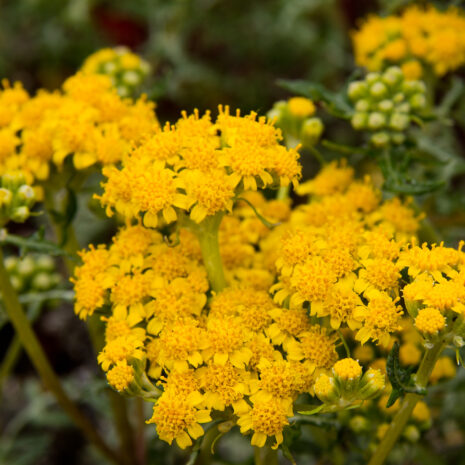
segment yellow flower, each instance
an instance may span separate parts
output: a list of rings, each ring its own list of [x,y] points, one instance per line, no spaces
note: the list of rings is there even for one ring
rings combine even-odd
[[[154,406],[152,417],[146,423],[155,423],[158,435],[163,440],[171,444],[175,439],[180,448],[184,449],[192,444],[192,439],[196,439],[203,435],[204,431],[199,423],[206,423],[211,421],[210,410],[198,407],[204,401],[199,392],[194,392],[186,397],[182,397],[170,391],[163,393]]]
[[[283,440],[283,428],[289,424],[288,417],[293,416],[292,405],[292,401],[287,399],[280,399],[272,398],[265,401],[257,400],[246,414],[240,414],[237,422],[240,427],[241,433],[244,434],[253,429],[253,435],[251,440],[251,444],[258,447],[264,447],[268,437],[275,437],[276,443],[272,446],[275,450]]]
[[[145,351],[141,347],[143,343],[137,336],[130,334],[132,335],[122,336],[118,337],[108,342],[98,356],[98,361],[104,371],[107,371],[112,366],[122,362],[127,361],[131,358],[142,360]]]
[[[311,116],[315,113],[316,109],[314,103],[309,99],[301,97],[291,97],[287,102],[288,109],[292,116],[304,118]]]
[[[333,373],[343,380],[352,380],[356,379],[360,377],[362,373],[362,369],[359,363],[355,360],[351,358],[346,358],[338,361],[334,364],[333,369]]]
[[[358,331],[355,338],[363,344],[369,340],[378,341],[381,345],[386,346],[390,340],[390,333],[397,331],[401,329],[400,322],[400,318],[402,314],[402,309],[396,303],[398,299],[394,300],[386,293],[377,291],[372,293],[367,306],[359,307],[355,312],[354,316],[362,322],[363,326]]]
[[[127,364],[126,360],[123,360],[116,363],[107,373],[107,379],[110,385],[114,387],[118,391],[124,391],[131,383],[134,379],[134,371],[133,367]]]
[[[428,336],[434,335],[443,330],[446,324],[446,320],[439,310],[435,308],[425,308],[418,311],[418,315],[415,319],[415,325],[418,330],[422,333]]]

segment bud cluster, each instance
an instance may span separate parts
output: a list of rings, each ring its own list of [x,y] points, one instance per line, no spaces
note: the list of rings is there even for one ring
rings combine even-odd
[[[402,144],[405,139],[405,132],[411,124],[413,118],[419,115],[426,106],[425,84],[421,81],[415,80],[406,80],[402,70],[398,67],[392,66],[382,73],[373,72],[367,74],[364,80],[355,81],[350,84],[348,90],[348,96],[354,106],[355,111],[352,116],[351,123],[354,129],[373,131],[370,140],[374,146],[383,147],[392,144]]]
[[[314,104],[311,100],[301,97],[294,97],[286,101],[278,101],[268,113],[268,117],[276,121],[276,126],[280,128],[283,132],[288,145],[297,145],[297,141],[300,141],[304,147],[312,147],[317,144],[324,129],[323,123],[320,118],[314,116],[316,109]]]
[[[122,97],[132,96],[135,90],[140,85],[150,72],[150,65],[139,56],[131,52],[127,47],[122,46],[114,48],[106,48],[98,51],[87,58],[81,70],[86,74],[103,74],[109,76],[118,93]]]
[[[2,226],[10,220],[21,223],[27,220],[31,214],[30,209],[37,199],[33,188],[27,184],[22,173],[7,173],[0,177],[0,222]]]
[[[378,370],[369,368],[363,375],[361,365],[355,360],[350,358],[346,358],[336,362],[332,369],[332,375],[322,374],[318,377],[314,387],[316,396],[325,404],[335,405],[337,407],[346,407],[358,401],[362,401],[374,398],[381,393],[385,386],[385,379],[383,374]]]
[[[13,286],[18,293],[45,291],[51,290],[60,282],[61,278],[59,274],[55,271],[55,264],[53,258],[48,255],[42,254],[38,255],[28,255],[22,258],[15,256],[10,256],[5,259],[4,265],[10,277],[11,282]]]

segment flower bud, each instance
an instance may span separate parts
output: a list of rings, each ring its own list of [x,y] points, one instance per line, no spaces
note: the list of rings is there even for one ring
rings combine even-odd
[[[355,105],[355,110],[358,112],[365,112],[369,110],[370,108],[370,103],[368,100],[364,99],[361,99],[357,101]]]
[[[391,139],[394,144],[402,144],[405,140],[406,138],[404,134],[400,133],[393,133],[395,134],[391,134]]]
[[[363,81],[354,81],[349,84],[348,89],[348,95],[351,100],[354,101],[358,100],[367,94],[368,87],[366,83]]]
[[[324,126],[320,119],[315,117],[305,120],[302,126],[301,133],[301,140],[303,145],[309,147],[307,146],[312,146],[316,144],[320,138],[324,128]]]
[[[18,261],[17,267],[17,271],[21,276],[26,277],[27,277],[33,274],[35,270],[35,263],[31,256],[30,257],[29,255]]]
[[[420,432],[416,426],[414,425],[408,425],[405,429],[403,433],[403,436],[410,442],[414,443],[418,441],[420,437]]]
[[[350,429],[356,433],[359,433],[370,430],[370,422],[364,417],[360,415],[356,415],[350,419],[349,424]]]
[[[369,114],[368,121],[368,127],[371,129],[378,129],[382,127],[386,124],[386,118],[382,113],[378,112],[373,112]]]
[[[404,78],[402,71],[399,67],[395,66],[391,66],[393,67],[390,67],[383,73],[382,78],[383,81],[392,87],[393,86],[401,82]]]
[[[423,109],[426,105],[426,98],[424,94],[418,93],[413,95],[412,95],[409,100],[410,105],[412,109],[416,110],[419,109]]]
[[[32,187],[28,185],[24,184],[19,187],[19,188],[17,192],[17,198],[23,203],[28,206],[32,205],[34,203],[35,199],[35,193]]]
[[[377,147],[384,147],[388,145],[390,141],[390,136],[388,132],[383,131],[381,132],[377,132],[372,135],[370,141],[371,139],[372,144],[376,146]]]
[[[368,114],[364,112],[357,112],[352,116],[351,120],[351,123],[354,129],[358,130],[363,129],[367,126],[368,118]]]
[[[12,191],[3,187],[1,188],[0,189],[0,207],[4,207],[2,206],[8,207],[11,203],[13,196]]]
[[[385,386],[385,378],[380,370],[370,368],[366,371],[361,380],[360,385],[359,395],[360,399],[366,400],[377,396],[381,393]]]
[[[141,75],[136,72],[137,71],[130,70],[123,73],[122,77],[122,81],[126,84],[132,86],[138,85],[141,81]]]
[[[29,218],[30,214],[30,212],[29,208],[25,206],[20,206],[22,207],[15,208],[12,213],[10,217],[13,221],[21,223],[25,221]]]
[[[404,130],[409,126],[410,122],[409,116],[405,114],[401,113],[393,113],[391,116],[389,123],[389,127],[392,129],[399,131],[403,131]]]
[[[384,112],[388,112],[392,110],[394,106],[392,101],[390,100],[385,99],[378,103],[378,109]]]
[[[31,285],[35,289],[42,291],[48,290],[52,288],[54,284],[54,281],[49,273],[45,272],[39,272],[33,277]]]
[[[371,85],[370,89],[370,93],[373,97],[380,98],[384,97],[387,94],[388,90],[385,84],[381,82],[378,81]]]
[[[379,73],[375,72],[371,72],[367,74],[365,79],[367,83],[371,84],[379,80],[381,76],[380,75]]]
[[[335,379],[325,374],[320,374],[315,383],[314,388],[315,393],[318,398],[324,403],[330,403],[328,404],[336,403],[340,397],[336,387]]]

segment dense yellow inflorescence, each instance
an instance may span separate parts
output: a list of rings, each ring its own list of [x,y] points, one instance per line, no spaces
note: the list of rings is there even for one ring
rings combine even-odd
[[[407,79],[419,79],[424,71],[424,66],[430,67],[436,75],[441,76],[462,66],[465,62],[465,17],[459,9],[451,7],[443,12],[432,6],[422,7],[414,5],[407,8],[399,15],[383,17],[375,16],[368,17],[352,35],[356,62],[372,71],[378,71],[391,64],[400,65]]]
[[[72,155],[75,168],[81,171],[97,163],[105,166],[119,162],[133,146],[140,144],[145,135],[157,130],[158,125],[154,112],[154,105],[143,97],[136,101],[122,99],[117,93],[108,77],[101,75],[86,75],[78,73],[65,81],[61,91],[49,92],[41,89],[33,98],[17,82],[11,87],[5,80],[0,95],[0,174],[20,169],[26,175],[28,182],[47,180],[53,165],[60,169],[67,157]]]
[[[344,162],[323,169],[307,192],[313,193],[307,202],[291,211],[288,201],[267,200],[256,188],[297,180],[299,169],[281,179],[276,169],[249,157],[250,151],[237,149],[251,143],[260,160],[260,149],[268,155],[276,149],[278,131],[255,117],[232,116],[223,109],[214,124],[209,114],[185,116],[174,126],[154,135],[125,158],[122,168],[108,170],[102,202],[126,216],[127,224],[119,230],[111,245],[91,248],[81,254],[83,264],[75,270],[76,311],[82,319],[99,310],[106,325],[106,344],[98,358],[110,384],[117,390],[155,400],[153,419],[161,439],[186,447],[205,432],[199,424],[210,421],[212,413],[238,424],[243,435],[252,432],[252,445],[278,447],[293,414],[295,400],[308,393],[332,405],[342,396],[343,406],[375,397],[385,387],[385,359],[375,357],[375,351],[386,355],[395,337],[403,339],[403,359],[409,363],[419,363],[414,354],[422,339],[411,322],[407,325],[400,298],[409,296],[417,307],[435,307],[447,317],[460,311],[461,297],[458,284],[450,309],[440,310],[437,304],[446,305],[434,291],[435,286],[464,282],[464,253],[441,246],[427,249],[412,242],[422,217],[414,213],[408,200],[392,199],[384,201],[368,177],[360,182]],[[189,215],[193,223],[199,224],[219,212],[225,214],[219,228],[219,245],[227,286],[221,291],[212,292],[198,239],[181,217]],[[341,333],[352,341],[360,360],[346,358],[341,346]],[[264,226],[248,203],[261,215],[278,225],[271,230]],[[401,271],[412,280],[402,293]],[[203,150],[197,159],[187,153],[202,144]],[[333,181],[335,170],[344,183],[336,186]],[[194,200],[196,185],[206,190]],[[234,163],[228,157],[228,150],[236,150]],[[149,226],[163,226],[164,235]],[[296,161],[296,153],[289,151],[286,156]],[[434,254],[435,260],[425,259],[424,254]],[[176,228],[169,227],[176,219]]]

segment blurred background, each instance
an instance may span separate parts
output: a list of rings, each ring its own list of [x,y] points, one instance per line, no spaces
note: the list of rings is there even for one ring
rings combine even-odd
[[[177,119],[180,110],[213,109],[220,103],[250,111],[267,112],[277,100],[290,97],[288,93],[277,85],[277,79],[304,79],[319,82],[332,89],[340,88],[354,69],[349,33],[364,16],[372,12],[387,14],[411,2],[392,0],[132,0],[0,0],[0,76],[11,81],[20,80],[31,93],[40,88],[55,89],[60,87],[65,78],[75,73],[87,56],[100,48],[126,45],[150,62],[153,71],[145,92],[157,102],[157,114],[162,121]],[[84,439],[41,386],[26,356],[22,354],[9,377],[0,377],[0,465],[92,465],[106,463],[86,445]],[[107,385],[96,363],[84,324],[75,317],[71,302],[54,307],[53,300],[38,319],[35,328],[57,372],[64,380],[69,393],[98,424],[110,442],[116,443],[117,435],[113,428],[108,399],[104,394]],[[437,425],[428,434],[428,439],[402,459],[403,464],[465,464],[463,432],[465,428],[465,379],[459,375],[451,383],[440,388],[448,391]],[[155,428],[149,427],[146,432],[149,451],[147,464],[185,464],[187,456],[155,440]],[[299,464],[327,464],[335,442],[341,440],[335,431],[325,430],[326,446],[308,453],[308,437],[300,445]],[[226,458],[236,464],[247,463],[248,456],[240,453],[244,443],[233,441],[220,447],[217,464]],[[0,358],[4,357],[13,337],[12,329],[0,316]],[[92,238],[86,229],[91,221],[89,217],[80,222],[81,241],[83,245]],[[463,212],[465,201],[452,207],[454,212]],[[339,463],[362,463],[356,456]],[[464,232],[462,227],[453,234],[454,239]],[[308,165],[309,172],[316,167]],[[343,133],[346,128],[337,126]]]

